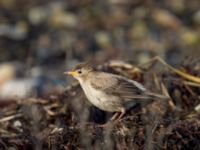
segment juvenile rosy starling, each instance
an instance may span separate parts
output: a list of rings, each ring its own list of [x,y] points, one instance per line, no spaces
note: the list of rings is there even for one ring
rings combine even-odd
[[[65,72],[65,74],[71,75],[78,80],[86,96],[91,103],[95,106],[102,110],[110,112],[116,112],[111,119],[112,120],[118,120],[122,118],[127,110],[139,103],[143,103],[145,101],[156,98],[159,99],[167,99],[167,97],[162,95],[157,94],[150,92],[141,84],[133,80],[131,80],[122,76],[104,72],[98,71],[97,71],[87,63],[82,63],[73,68],[70,72]]]

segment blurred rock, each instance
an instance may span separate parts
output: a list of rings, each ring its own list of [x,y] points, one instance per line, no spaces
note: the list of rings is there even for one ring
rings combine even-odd
[[[133,10],[133,14],[131,15],[135,16],[133,17],[139,19],[144,19],[148,14],[148,10],[143,6],[139,6],[141,7],[138,7]],[[142,21],[143,20],[141,20],[141,21]]]
[[[190,46],[198,44],[200,41],[200,33],[198,33],[198,32],[186,29],[182,29],[184,30],[180,30],[182,31],[180,35],[182,40],[184,44],[188,45],[192,45]]]
[[[26,22],[22,21],[19,22],[15,25],[4,24],[0,24],[0,36],[3,36],[8,37],[12,39],[19,40],[24,39],[27,35],[27,27]]]
[[[151,60],[151,57],[146,53],[142,53],[138,55],[137,60],[140,64],[143,64]]]
[[[49,20],[50,25],[52,25],[56,27],[75,27],[78,23],[77,15],[74,14],[70,12],[68,12],[64,9],[66,9],[65,4],[61,3],[58,3],[54,2],[56,3],[51,3],[50,7],[51,11],[51,15],[49,19]]]
[[[181,26],[181,22],[175,15],[168,11],[163,9],[155,9],[153,12],[152,16],[155,22],[164,27],[172,28],[173,29],[177,29]]]
[[[2,6],[9,8],[13,7],[14,3],[15,5],[15,0],[1,0],[0,3]]]
[[[10,63],[2,63],[4,64],[0,64],[0,87],[6,82],[13,79],[15,77],[16,73],[16,69],[14,65]]]
[[[58,11],[53,12],[53,13],[50,19],[50,24],[51,24],[58,27],[76,27],[78,23],[77,17],[76,15],[72,13],[66,12],[60,10]]]
[[[132,4],[136,4],[140,1],[138,0],[133,0],[135,1],[129,0],[109,0],[109,3],[116,5],[126,5],[124,4],[128,5]]]
[[[47,17],[49,16],[49,10],[47,8],[43,7],[34,7],[30,9],[28,13],[28,18],[31,23],[35,25],[37,25],[43,22],[47,21]]]
[[[131,38],[136,39],[146,38],[144,37],[147,36],[148,34],[148,29],[146,23],[143,21],[136,21],[132,26],[130,31],[129,34],[131,37]]]
[[[37,82],[37,80],[35,79],[18,79],[16,80],[11,80],[3,84],[0,88],[0,98],[9,99],[19,99],[27,97],[31,95],[34,95],[36,91],[34,91],[34,87],[36,86]]]
[[[200,10],[198,10],[193,16],[193,20],[199,25],[200,25]]]
[[[174,0],[176,1],[172,0],[169,0],[165,2],[167,3],[167,4],[174,12],[181,13],[184,11],[185,7],[185,0]]]
[[[99,46],[103,48],[107,48],[106,47],[111,45],[111,39],[108,33],[106,32],[100,31],[96,33],[95,36],[96,41]]]

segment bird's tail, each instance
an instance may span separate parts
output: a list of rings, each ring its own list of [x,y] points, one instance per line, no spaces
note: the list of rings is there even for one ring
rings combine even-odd
[[[146,95],[154,99],[155,98],[161,99],[164,100],[170,99],[170,97],[163,95],[155,93],[149,92],[145,93],[148,94]]]

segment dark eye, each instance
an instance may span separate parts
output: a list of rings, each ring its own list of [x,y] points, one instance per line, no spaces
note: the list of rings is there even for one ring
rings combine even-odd
[[[77,71],[80,75],[82,72],[81,70],[77,70]]]

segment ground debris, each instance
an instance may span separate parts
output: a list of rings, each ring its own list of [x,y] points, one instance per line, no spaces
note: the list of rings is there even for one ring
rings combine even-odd
[[[79,85],[76,83],[66,88],[64,92],[52,95],[45,99],[37,98],[31,98],[13,102],[6,105],[1,105],[0,122],[0,149],[38,149],[114,149],[129,149],[133,147],[136,149],[187,149],[191,147],[195,149],[200,149],[199,145],[200,141],[200,113],[194,109],[200,104],[199,94],[200,96],[200,90],[198,86],[195,86],[180,76],[166,69],[158,71],[155,66],[144,69],[124,62],[117,62],[115,61],[98,67],[98,69],[123,75],[141,82],[149,88],[162,93],[171,97],[174,108],[170,107],[170,103],[163,103],[159,101],[154,102],[145,106],[137,106],[130,110],[122,120],[116,123],[112,123],[104,127],[100,126],[108,121],[112,114],[104,112],[90,105],[87,101]],[[188,66],[182,65],[181,68],[187,70],[190,74],[199,75],[196,65]]]

